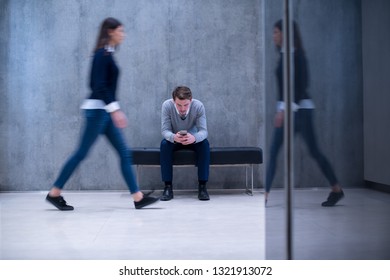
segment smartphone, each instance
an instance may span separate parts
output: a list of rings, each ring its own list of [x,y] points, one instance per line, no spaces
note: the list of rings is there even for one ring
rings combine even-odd
[[[187,134],[187,130],[181,130],[180,132],[179,130],[179,134],[182,136],[188,135]]]

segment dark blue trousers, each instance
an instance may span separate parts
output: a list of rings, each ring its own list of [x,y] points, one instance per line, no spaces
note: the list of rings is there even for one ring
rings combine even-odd
[[[175,144],[163,139],[161,143],[160,150],[160,161],[161,169],[162,181],[167,182],[172,182],[173,176],[173,153],[178,150],[187,149],[195,151],[197,157],[198,177],[198,181],[208,181],[209,176],[210,156],[210,152],[209,143],[207,139],[206,139],[201,142],[189,145]]]
[[[84,130],[82,134],[78,148],[67,161],[63,167],[57,179],[54,184],[54,186],[62,189],[75,170],[88,154],[91,148],[101,134],[105,135],[120,157],[120,164],[123,177],[129,189],[132,194],[139,191],[132,168],[132,159],[131,150],[128,148],[121,130],[115,126],[109,113],[101,109],[87,109],[85,113],[86,118]]]
[[[314,129],[313,122],[313,109],[300,109],[295,113],[294,118],[294,129],[295,133],[300,133],[305,141],[308,148],[311,156],[317,163],[320,169],[328,181],[331,186],[333,186],[338,183],[338,181],[332,167],[327,159],[319,149]],[[268,192],[270,191],[272,184],[276,171],[277,156],[281,147],[282,147],[284,135],[284,127],[277,127],[274,131],[273,140],[271,146],[269,160],[267,168],[266,177],[265,191]]]

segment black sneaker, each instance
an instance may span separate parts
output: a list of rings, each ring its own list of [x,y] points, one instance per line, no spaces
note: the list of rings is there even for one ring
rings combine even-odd
[[[339,192],[334,192],[332,191],[329,195],[326,201],[321,204],[322,206],[327,207],[334,206],[337,202],[343,198],[344,198],[344,192],[342,190]]]
[[[161,199],[158,197],[154,197],[148,196],[152,193],[147,193],[149,194],[144,194],[144,195],[143,199],[137,202],[134,201],[134,204],[136,209],[140,209],[147,206],[157,202]]]
[[[200,200],[207,201],[205,200],[210,200],[209,195],[207,191],[206,185],[199,185],[198,198]]]
[[[172,185],[167,185],[164,189],[163,193],[160,199],[162,201],[168,201],[172,199],[173,199],[174,195],[173,194],[173,190]]]
[[[49,193],[46,198],[46,202],[47,201],[53,205],[57,208],[62,211],[65,211],[74,210],[74,207],[67,204],[63,197],[62,196],[54,197],[49,196]]]

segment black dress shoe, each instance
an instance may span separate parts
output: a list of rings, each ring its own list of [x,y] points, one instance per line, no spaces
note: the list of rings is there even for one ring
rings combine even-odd
[[[153,191],[147,194],[144,194],[144,195],[143,199],[137,202],[134,201],[134,204],[136,209],[140,209],[157,202],[159,201],[159,198],[157,197],[153,197],[149,196]]]
[[[57,208],[62,211],[67,211],[74,210],[74,207],[67,204],[63,197],[61,196],[53,197],[48,194],[46,197],[46,201],[47,201],[53,205]]]
[[[172,199],[173,199],[174,195],[173,194],[173,190],[171,185],[167,185],[164,189],[163,193],[160,199],[162,201],[168,201]]]
[[[326,201],[322,203],[322,206],[326,207],[330,207],[335,205],[337,202],[343,198],[344,198],[344,193],[342,190],[339,192],[334,192],[332,191],[329,195]]]
[[[198,198],[200,200],[207,201],[205,200],[210,200],[209,193],[208,195],[207,189],[205,185],[199,185]]]

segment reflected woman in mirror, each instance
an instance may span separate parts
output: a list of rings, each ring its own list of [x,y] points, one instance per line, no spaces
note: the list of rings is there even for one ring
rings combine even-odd
[[[340,186],[333,169],[325,155],[319,149],[313,123],[313,113],[315,106],[307,91],[309,79],[307,62],[299,30],[297,25],[294,21],[293,25],[294,31],[294,44],[293,48],[294,62],[294,101],[293,105],[294,115],[294,132],[300,134],[308,147],[311,156],[317,163],[321,171],[328,181],[331,187],[331,191],[326,201],[322,202],[322,206],[334,206],[338,201],[344,197],[344,193]],[[278,20],[274,25],[273,34],[273,41],[280,55],[276,70],[276,75],[278,90],[277,112],[274,119],[274,131],[266,173],[265,196],[265,202],[267,203],[270,191],[276,170],[277,157],[280,149],[283,143],[284,133],[284,114],[285,104],[283,98],[283,54],[282,50],[283,42],[282,20]]]

